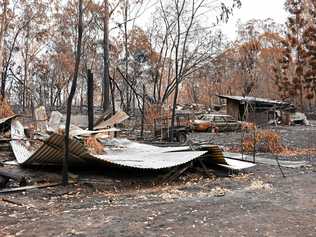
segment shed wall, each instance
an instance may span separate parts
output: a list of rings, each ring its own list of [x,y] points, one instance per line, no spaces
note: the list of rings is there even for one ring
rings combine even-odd
[[[240,120],[240,117],[239,102],[237,101],[227,99],[227,106],[226,111],[227,109],[227,114],[233,116],[235,119]]]

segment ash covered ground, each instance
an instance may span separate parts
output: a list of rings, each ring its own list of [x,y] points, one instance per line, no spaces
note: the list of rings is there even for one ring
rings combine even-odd
[[[281,168],[286,177],[282,177],[280,170],[277,166],[259,164],[255,167],[244,172],[234,173],[228,173],[221,170],[210,170],[209,174],[193,168],[170,183],[159,183],[163,174],[133,173],[127,170],[110,170],[99,167],[87,167],[83,169],[72,169],[71,172],[77,176],[77,182],[66,187],[59,186],[0,195],[0,236],[223,236],[227,235],[244,236],[315,236],[316,228],[316,189],[315,160],[313,156],[297,156],[283,159],[306,160],[306,165],[299,168]],[[282,142],[288,146],[300,148],[311,148],[315,146],[316,127],[274,127],[282,136]],[[56,167],[47,168],[41,167],[24,168],[13,166],[6,167],[15,170],[28,177],[30,182],[35,183],[60,181],[60,168]],[[217,144],[225,146],[234,146],[240,144],[240,133],[210,134],[192,134],[198,140],[211,140]],[[8,154],[1,153],[1,159],[8,158]]]

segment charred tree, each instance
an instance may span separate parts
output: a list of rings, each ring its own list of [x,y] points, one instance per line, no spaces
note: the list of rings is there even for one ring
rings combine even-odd
[[[286,39],[282,41],[283,47],[283,54],[280,60],[279,59],[280,66],[274,68],[276,83],[283,99],[290,99],[297,98],[299,106],[302,111],[304,110],[304,98],[305,94],[304,85],[304,79],[306,59],[306,48],[304,44],[304,38],[303,33],[308,23],[304,15],[306,10],[305,5],[305,1],[301,0],[296,1],[294,0],[287,0],[287,8],[291,15],[288,19],[287,25],[288,31]]]
[[[141,139],[145,138],[144,137],[144,130],[145,114],[145,108],[146,110],[145,106],[146,100],[145,102],[146,92],[146,88],[144,84],[143,85],[143,89],[142,104],[143,108],[142,106],[142,111],[141,126]]]
[[[94,95],[93,93],[94,89],[93,84],[94,86],[93,79],[93,74],[90,69],[88,70],[87,71],[87,95],[88,113],[88,128],[91,132],[93,130],[94,112],[93,105],[94,107],[93,101]]]
[[[69,135],[70,125],[71,113],[72,101],[76,91],[77,83],[78,76],[80,63],[81,53],[82,36],[83,32],[83,11],[82,0],[79,0],[78,5],[78,29],[77,27],[78,34],[76,52],[75,65],[72,83],[70,93],[67,102],[67,110],[66,121],[65,130],[64,143],[65,147],[64,152],[63,166],[62,175],[62,181],[63,185],[68,185],[68,171],[69,149]]]
[[[304,73],[304,87],[306,92],[306,97],[309,101],[311,107],[311,100],[316,98],[316,2],[314,1],[310,1],[310,5],[308,7],[309,19],[308,26],[305,30],[303,34],[303,38],[306,49],[305,59],[307,67],[307,68]]]
[[[104,0],[104,8],[103,29],[103,112],[107,111],[110,107],[110,85],[109,66],[109,35],[108,31],[109,21],[109,11],[108,0]]]
[[[131,94],[128,82],[129,82],[129,73],[128,75],[129,67],[129,58],[128,41],[128,26],[127,28],[128,20],[128,14],[129,0],[125,0],[124,5],[124,44],[125,58],[125,62],[124,75],[126,79],[125,82],[125,88],[124,86],[126,100],[125,109],[126,112],[130,112],[131,102]]]

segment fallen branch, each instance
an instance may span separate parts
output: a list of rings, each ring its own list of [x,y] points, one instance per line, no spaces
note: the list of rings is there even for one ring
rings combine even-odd
[[[35,189],[39,189],[43,188],[54,187],[62,185],[63,184],[59,182],[57,183],[51,183],[36,185],[27,186],[14,188],[0,190],[0,194],[9,193],[17,192],[22,191],[30,190]],[[72,184],[76,182],[74,182],[69,182],[69,184]]]
[[[9,199],[4,198],[0,199],[4,202],[5,202],[19,206],[23,206],[24,205],[20,203]]]

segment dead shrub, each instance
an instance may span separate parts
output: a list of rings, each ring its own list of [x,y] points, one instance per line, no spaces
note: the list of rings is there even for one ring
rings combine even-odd
[[[282,145],[281,138],[280,134],[276,132],[269,130],[264,130],[260,131],[257,131],[255,135],[255,140],[252,135],[247,135],[244,139],[242,146],[244,151],[249,153],[253,151],[254,149],[254,142],[256,145],[256,150],[260,152],[280,153],[285,150],[285,147]]]
[[[14,112],[13,112],[11,107],[9,103],[4,99],[1,96],[0,99],[0,118],[3,118],[8,117],[14,115]]]
[[[168,122],[168,117],[169,119],[171,115],[170,111],[165,110],[161,105],[153,104],[155,105],[147,105],[147,107],[145,109],[145,128],[148,129],[152,130],[155,127],[153,126],[156,120],[159,123],[163,123],[166,118]]]
[[[84,140],[84,143],[86,147],[92,154],[96,154],[98,155],[103,154],[105,153],[104,148],[104,146],[93,136],[89,137]]]

